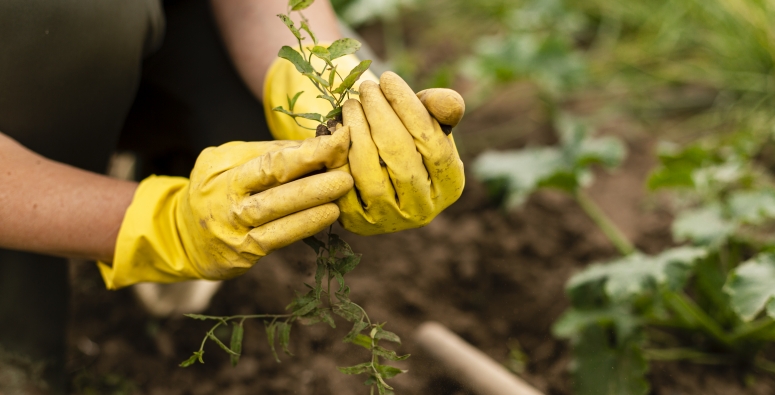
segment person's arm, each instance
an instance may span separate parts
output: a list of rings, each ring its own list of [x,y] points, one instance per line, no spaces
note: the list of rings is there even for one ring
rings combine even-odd
[[[131,203],[137,184],[92,173],[49,160],[27,149],[14,140],[0,132],[0,247],[52,255],[112,261],[118,232],[127,208]]]
[[[211,0],[213,12],[225,44],[240,75],[256,97],[263,100],[264,79],[270,66],[277,58],[277,53],[283,45],[296,46],[297,42],[276,15],[287,12],[288,0]],[[335,13],[328,1],[318,0],[303,12],[320,42],[333,42],[341,37]]]

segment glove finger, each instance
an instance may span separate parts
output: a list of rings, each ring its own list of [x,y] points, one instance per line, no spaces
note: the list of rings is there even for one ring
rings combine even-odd
[[[333,201],[347,193],[353,186],[353,179],[348,173],[341,171],[333,171],[306,177],[281,185],[251,196],[244,200],[235,213],[239,221],[246,226],[256,227],[285,216]]]
[[[325,204],[294,213],[276,220],[269,222],[250,231],[248,235],[255,241],[258,250],[249,252],[257,254],[263,253],[267,254],[274,250],[284,247],[294,242],[314,235],[325,229],[336,221],[340,212],[336,204],[332,203]]]
[[[440,124],[452,127],[456,126],[462,118],[465,112],[465,103],[461,95],[454,90],[442,88],[432,88],[418,92],[416,95],[427,110]]]
[[[415,145],[415,140],[404,126],[386,98],[378,85],[370,81],[364,81],[361,86],[360,93],[360,100],[370,128],[372,139],[378,150],[380,158],[385,162],[389,176],[396,193],[396,198],[401,208],[408,207],[416,208],[421,210],[429,204],[430,184],[428,174],[422,158]]]
[[[341,166],[347,162],[350,142],[349,128],[343,127],[331,135],[312,138],[302,141],[299,146],[293,146],[270,152],[247,162],[235,169],[234,174],[236,186],[244,193],[260,192],[294,180],[313,171]]]
[[[352,142],[349,154],[349,167],[355,183],[355,188],[360,196],[364,208],[375,208],[378,201],[394,197],[396,193],[390,181],[387,171],[379,162],[379,152],[372,138],[367,119],[360,102],[351,98],[343,105],[343,120],[349,128]]]
[[[417,149],[424,159],[425,164],[431,174],[436,174],[438,170],[445,170],[449,165],[450,160],[457,158],[457,153],[451,140],[441,129],[437,121],[433,119],[421,101],[404,80],[393,72],[384,72],[380,79],[380,87],[385,97],[407,130],[414,138]]]

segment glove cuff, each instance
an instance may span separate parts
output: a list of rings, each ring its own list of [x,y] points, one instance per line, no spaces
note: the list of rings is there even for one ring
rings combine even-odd
[[[280,105],[288,111],[288,98],[293,96],[298,92],[304,92],[298,99],[294,107],[294,113],[315,113],[326,114],[332,109],[327,101],[316,97],[319,92],[309,79],[298,72],[291,62],[282,58],[277,58],[270,67],[265,78],[263,104],[267,122],[270,132],[276,140],[300,140],[315,137],[315,129],[317,122],[305,119],[298,119],[302,125],[313,128],[313,130],[306,129],[298,125],[291,116],[272,110]],[[339,71],[345,75],[361,62],[355,55],[347,55],[333,61]],[[354,85],[356,89],[362,81],[371,80],[378,83],[379,79],[368,69]],[[313,67],[319,70],[324,66],[324,62],[314,56],[312,60]],[[341,80],[337,76],[337,82]]]
[[[98,261],[99,268],[107,288],[113,290],[141,282],[170,283],[202,277],[193,268],[185,252],[178,230],[176,212],[182,196],[186,193],[189,182],[187,178],[151,176],[140,183],[132,201],[126,212],[119,231],[112,265]]]

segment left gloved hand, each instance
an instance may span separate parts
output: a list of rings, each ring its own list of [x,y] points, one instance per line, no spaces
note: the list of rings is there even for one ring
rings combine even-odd
[[[382,74],[379,85],[371,81],[364,81],[360,87],[360,102],[352,99],[346,102],[343,109],[344,124],[350,128],[352,144],[349,155],[349,169],[355,181],[355,188],[337,201],[341,214],[339,220],[343,227],[355,233],[366,235],[392,232],[425,226],[439,213],[458,199],[464,187],[464,170],[452,137],[443,132],[438,119],[450,126],[455,126],[463,116],[464,104],[459,94],[447,89],[431,89],[416,94],[396,73],[387,72]]]
[[[450,127],[457,125],[466,109],[462,97],[450,89],[430,89],[415,94],[399,76],[391,72],[384,73],[379,80],[368,70],[356,84],[361,93],[359,97],[362,104],[352,99],[345,104],[343,111],[344,125],[353,125],[351,131],[353,144],[348,166],[342,169],[351,172],[355,180],[355,189],[337,201],[341,211],[340,222],[348,231],[366,235],[394,232],[426,225],[440,212],[459,198],[464,185],[464,171],[452,138],[441,131],[440,123]],[[296,103],[294,112],[327,113],[331,109],[329,103],[315,97],[316,88],[308,79],[297,71],[291,62],[278,58],[267,73],[264,94],[264,107],[268,125],[273,136],[278,139],[302,139],[314,136],[316,132],[298,126],[290,116],[271,110],[278,106],[287,107],[287,97],[293,97],[297,92],[304,91]],[[334,60],[339,70],[350,70],[360,62],[353,54]],[[314,121],[299,120],[311,127],[316,126]],[[380,159],[386,165],[380,167]]]

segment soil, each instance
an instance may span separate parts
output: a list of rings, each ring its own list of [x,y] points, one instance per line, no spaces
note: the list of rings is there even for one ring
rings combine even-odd
[[[335,229],[363,258],[359,267],[347,276],[352,299],[366,309],[373,320],[388,322],[385,328],[400,335],[405,342],[396,351],[413,355],[409,360],[395,364],[410,371],[392,380],[397,394],[465,395],[470,393],[423,353],[413,339],[413,332],[423,321],[438,321],[499,362],[508,363],[509,347],[518,344],[529,358],[521,377],[546,394],[572,394],[569,344],[552,337],[550,327],[568,305],[563,288],[568,278],[587,264],[616,256],[616,251],[572,199],[560,192],[544,191],[533,195],[521,209],[506,213],[487,196],[486,189],[469,175],[462,198],[425,228],[366,238]],[[154,319],[142,309],[130,290],[106,291],[95,266],[83,263],[72,266],[72,303],[68,363],[73,393],[177,395],[220,394],[365,395],[362,377],[344,376],[334,368],[363,362],[368,356],[360,348],[341,342],[350,325],[340,319],[336,330],[322,324],[309,327],[295,326],[291,335],[291,349],[296,356],[282,356],[280,365],[273,360],[261,322],[248,322],[240,365],[232,368],[227,355],[210,342],[205,349],[205,363],[183,369],[177,365],[197,349],[210,324],[181,317]],[[658,200],[644,191],[644,181],[653,164],[654,139],[646,133],[624,134],[614,125],[602,129],[626,139],[631,152],[621,169],[612,173],[600,171],[589,193],[643,252],[655,253],[671,244],[669,229],[671,215]],[[298,242],[263,259],[244,276],[225,282],[204,314],[221,315],[281,312],[304,282],[314,281],[314,255],[308,247]],[[531,87],[520,85],[474,113],[455,132],[466,164],[487,145],[509,148],[554,142],[554,134],[541,119],[541,108],[529,99]],[[654,394],[775,394],[775,381],[765,376],[747,376],[728,368],[666,363],[653,364],[650,374]],[[519,125],[517,133],[504,135],[501,130],[514,120],[514,113],[530,121]]]

